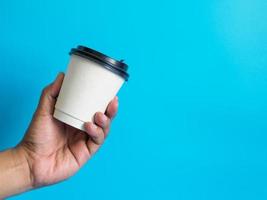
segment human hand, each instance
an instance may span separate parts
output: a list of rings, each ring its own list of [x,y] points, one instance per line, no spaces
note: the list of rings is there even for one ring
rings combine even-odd
[[[86,132],[81,131],[59,121],[53,117],[55,103],[65,75],[61,72],[57,77],[55,81],[44,89],[37,109],[34,115],[30,125],[21,143],[16,147],[17,151],[25,155],[28,163],[31,183],[33,188],[53,184],[66,179],[71,176],[81,168],[95,153],[101,145],[109,132],[111,120],[115,117],[118,107],[118,98],[116,97],[111,101],[106,110],[105,114],[99,112],[94,116],[95,123],[87,122],[85,125]]]

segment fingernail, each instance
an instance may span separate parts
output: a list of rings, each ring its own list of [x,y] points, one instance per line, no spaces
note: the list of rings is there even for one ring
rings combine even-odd
[[[103,114],[101,114],[101,120],[102,122],[106,122],[107,121],[107,117]]]
[[[115,96],[114,100],[115,99],[117,102],[118,100],[118,96]]]

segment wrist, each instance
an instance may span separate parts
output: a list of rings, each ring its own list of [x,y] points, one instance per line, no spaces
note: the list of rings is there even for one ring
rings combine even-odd
[[[28,159],[26,151],[22,148],[22,147],[18,146],[16,147],[8,150],[4,152],[0,153],[0,199],[3,198],[14,195],[19,193],[24,192],[33,188],[32,180],[31,175],[31,171],[28,163]]]
[[[32,189],[33,187],[33,179],[31,171],[31,168],[29,163],[29,159],[30,159],[28,155],[26,150],[21,146],[20,145],[16,147],[10,150],[13,151],[14,159],[15,163],[14,161],[15,166],[19,167],[18,168],[18,171],[22,171],[20,173],[24,180],[25,180],[24,183],[26,190]]]

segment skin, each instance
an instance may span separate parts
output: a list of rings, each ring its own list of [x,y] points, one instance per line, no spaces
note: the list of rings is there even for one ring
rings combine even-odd
[[[94,119],[94,123],[89,122],[85,123],[86,132],[81,131],[63,123],[53,118],[54,106],[65,75],[61,72],[54,82],[46,87],[43,91],[36,111],[22,141],[16,147],[0,153],[0,199],[32,189],[49,185],[62,181],[70,177],[74,174],[93,156],[103,143],[110,129],[111,121],[116,115],[118,107],[118,98],[116,97],[110,102],[105,113],[96,112]]]

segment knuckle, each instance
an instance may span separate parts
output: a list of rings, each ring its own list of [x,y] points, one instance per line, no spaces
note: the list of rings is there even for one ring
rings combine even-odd
[[[94,140],[96,144],[101,145],[102,144],[104,140],[103,141],[102,137],[97,137],[99,138],[95,138]]]
[[[104,131],[105,135],[106,134],[110,132],[110,127],[107,127]]]
[[[101,130],[100,137],[100,144],[103,144],[104,140],[104,132],[105,131]]]
[[[108,118],[105,119],[107,120],[103,122],[103,127],[106,128],[110,125],[110,119]]]
[[[47,86],[43,88],[42,91],[42,95],[46,95],[48,92],[49,86]]]
[[[93,137],[93,139],[95,142],[96,143],[99,145],[103,143],[104,141],[104,133],[102,129],[100,127],[97,133],[97,136]]]

